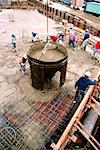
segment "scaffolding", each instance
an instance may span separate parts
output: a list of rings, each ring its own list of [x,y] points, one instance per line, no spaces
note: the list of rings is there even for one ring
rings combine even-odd
[[[92,134],[93,129],[95,124],[97,120],[100,116],[100,72],[99,72],[96,78],[97,82],[97,85],[95,86],[90,87],[82,101],[79,106],[69,123],[62,135],[57,143],[57,144],[52,143],[51,148],[52,146],[53,150],[64,150],[64,149],[70,140],[76,143],[78,138],[76,134],[75,136],[75,132],[77,132],[77,131],[83,135],[83,136],[91,145],[95,150],[98,150],[100,148],[100,144],[99,142]],[[86,118],[86,113],[89,114],[87,116]],[[82,118],[85,116],[85,119]]]

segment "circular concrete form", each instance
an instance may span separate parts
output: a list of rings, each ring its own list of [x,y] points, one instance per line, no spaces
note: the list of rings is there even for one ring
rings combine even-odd
[[[56,44],[57,43],[52,44],[45,49],[44,46],[45,48],[46,43],[41,42],[37,42],[39,43],[36,43],[32,46],[30,48],[28,52],[28,59],[30,66],[31,71],[32,85],[34,88],[43,90],[45,82],[51,82],[52,78],[58,70],[60,73],[60,82],[59,86],[62,86],[64,84],[65,80],[66,73],[67,61],[68,56],[67,54],[67,50],[64,46]],[[45,53],[42,52],[44,51]]]

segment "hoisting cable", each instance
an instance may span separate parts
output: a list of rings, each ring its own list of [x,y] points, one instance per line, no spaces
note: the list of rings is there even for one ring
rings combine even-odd
[[[48,27],[49,29],[48,22],[48,0],[47,1],[47,6],[46,4],[47,9],[46,14],[47,12],[47,38],[46,36],[47,40],[46,38],[46,43],[44,47],[41,52],[40,56],[37,58],[40,59],[40,57],[46,53],[48,46],[49,48],[50,43],[48,41],[49,36],[48,38],[49,34],[48,36]]]
[[[48,41],[48,0],[47,1],[47,43]]]

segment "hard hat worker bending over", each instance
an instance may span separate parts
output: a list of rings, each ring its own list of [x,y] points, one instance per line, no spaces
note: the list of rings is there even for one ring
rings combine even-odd
[[[80,77],[76,82],[75,85],[76,93],[74,98],[74,102],[75,104],[78,98],[78,95],[81,94],[83,100],[85,93],[86,95],[86,92],[87,88],[91,85],[96,85],[96,80],[92,81],[93,80],[89,79],[91,75],[92,74],[88,71],[86,72],[85,72],[84,76]]]
[[[20,62],[20,70],[19,68],[20,72],[20,73],[24,73],[26,71],[25,64],[26,66],[27,56],[28,55],[24,54]]]
[[[39,41],[39,37],[38,33],[32,32],[32,42],[35,43],[33,42],[38,42]]]

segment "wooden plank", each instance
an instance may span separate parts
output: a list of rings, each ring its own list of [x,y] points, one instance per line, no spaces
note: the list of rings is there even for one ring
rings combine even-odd
[[[91,137],[94,142],[98,145],[99,148],[100,146],[100,145],[98,141],[92,136],[82,123],[78,120],[77,121],[77,122],[82,128],[89,136],[90,137]]]
[[[69,133],[70,133],[75,122],[78,117],[79,121],[80,119],[81,118],[86,106],[86,104],[87,104],[89,99],[93,92],[95,86],[91,86],[84,97],[78,108],[70,121],[62,135],[59,140],[57,144],[53,144],[53,150],[59,150],[60,148],[69,137]],[[100,76],[100,72],[99,72],[96,78],[97,82]]]
[[[77,125],[76,126],[76,127],[81,133],[88,141],[94,148],[96,150],[98,150],[98,146],[97,148],[92,141],[87,137],[85,132]]]

